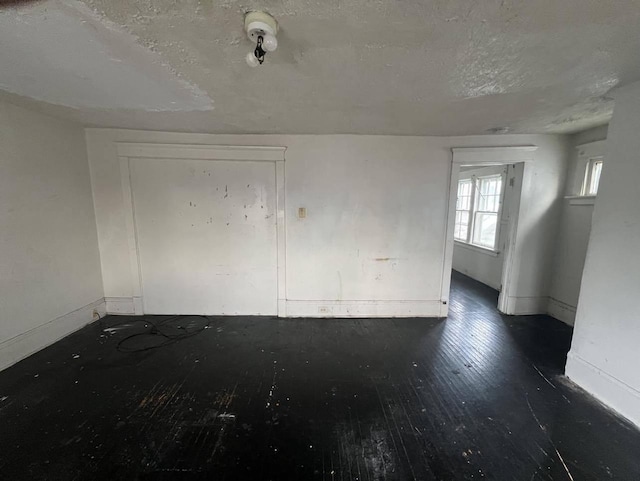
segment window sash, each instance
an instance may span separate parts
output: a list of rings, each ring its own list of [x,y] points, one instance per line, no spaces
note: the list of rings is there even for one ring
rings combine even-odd
[[[603,160],[600,156],[595,158],[589,159],[586,166],[585,175],[581,194],[584,196],[596,196],[598,191],[603,165]]]
[[[502,175],[493,175],[491,176],[479,177],[476,181],[477,210],[488,212],[499,212],[502,193]]]
[[[494,250],[496,245],[498,234],[499,221],[497,212],[481,211],[476,211],[474,215],[473,232],[471,244],[489,249]],[[489,220],[487,225],[483,219]]]
[[[454,239],[463,242],[468,243],[471,226],[471,213],[473,208],[474,192],[472,179],[463,179],[458,181],[458,189],[456,203],[456,212],[454,232]]]
[[[454,232],[454,238],[459,241],[468,242],[469,235],[470,229],[470,210],[456,210],[456,214]]]

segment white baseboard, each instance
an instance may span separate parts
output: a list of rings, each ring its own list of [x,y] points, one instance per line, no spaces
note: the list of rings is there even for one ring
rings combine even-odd
[[[278,299],[278,317],[312,317],[345,318],[388,317],[446,317],[447,306],[438,301],[366,301],[362,300],[352,301],[342,301],[290,300]],[[143,315],[142,297],[105,297],[106,313],[113,315]]]
[[[105,297],[106,310],[107,314],[124,315],[134,315],[134,309],[133,298],[129,297]]]
[[[0,370],[4,369],[59,340],[90,323],[94,320],[93,315],[94,309],[103,317],[106,312],[104,299],[102,298],[69,313],[49,321],[39,326],[0,343]]]
[[[547,308],[547,312],[550,316],[563,322],[571,326],[575,324],[576,307],[572,306],[554,298],[549,297]]]
[[[142,299],[139,297],[105,297],[106,309],[107,314],[114,315],[143,315],[142,304]]]
[[[567,377],[605,404],[636,425],[640,428],[640,392],[600,369],[572,352],[569,352],[565,372]]]
[[[529,315],[546,314],[567,324],[572,326],[574,325],[576,309],[575,307],[553,298],[545,296],[540,297],[509,297],[507,301],[508,310],[504,313],[511,315]]]
[[[286,313],[279,312],[280,317],[322,317],[345,318],[388,317],[441,317],[442,302],[438,301],[350,301],[346,300],[340,301],[292,300],[287,300],[285,305]]]
[[[513,315],[525,315],[546,314],[547,312],[548,297],[545,296],[541,297],[516,297],[510,296],[507,300],[507,308],[504,314]]]

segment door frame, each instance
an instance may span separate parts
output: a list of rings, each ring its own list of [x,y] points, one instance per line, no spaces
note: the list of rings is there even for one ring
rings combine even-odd
[[[128,246],[132,290],[133,314],[143,316],[144,310],[141,268],[132,189],[130,165],[135,159],[182,160],[232,161],[272,162],[274,166],[276,193],[277,282],[277,313],[280,318],[286,314],[286,273],[285,186],[285,146],[248,146],[226,145],[148,143],[130,142],[117,142],[116,146],[119,163],[125,216],[125,224]]]
[[[457,197],[457,185],[461,165],[477,167],[524,163],[526,171],[526,165],[534,160],[537,146],[531,145],[524,146],[486,147],[456,147],[451,149],[452,155],[450,174],[449,196],[447,211],[441,287],[441,317],[447,317],[449,304],[454,243],[455,208]],[[519,272],[519,264],[517,256],[518,238],[518,222],[523,181],[523,176],[516,176],[513,200],[507,207],[508,211],[509,221],[506,227],[506,239],[502,272],[502,287],[498,301],[498,310],[506,314],[514,314],[514,294]]]

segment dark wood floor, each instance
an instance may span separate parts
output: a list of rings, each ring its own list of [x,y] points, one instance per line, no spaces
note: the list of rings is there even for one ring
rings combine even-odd
[[[10,480],[161,480],[459,480],[640,480],[640,432],[604,408],[561,376],[572,329],[546,316],[506,317],[495,311],[496,292],[463,276],[454,274],[450,316],[447,320],[425,319],[327,320],[252,318],[149,317],[146,324],[138,318],[108,317],[0,373],[0,478]],[[156,349],[138,351],[198,330],[194,335]],[[128,336],[157,331],[169,335]]]

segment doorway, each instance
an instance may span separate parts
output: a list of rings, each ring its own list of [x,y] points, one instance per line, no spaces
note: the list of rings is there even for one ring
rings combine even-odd
[[[513,189],[508,187],[508,178],[512,183],[515,174],[516,164],[510,165],[484,166],[462,166],[459,172],[454,230],[454,244],[452,269],[492,288],[497,291],[501,290],[504,253],[508,220],[508,207],[513,195]]]
[[[526,162],[533,158],[534,146],[523,147],[467,148],[453,149],[444,269],[443,274],[443,303],[448,303],[452,270],[457,271],[489,286],[499,292],[497,307],[500,312],[514,314],[513,298],[518,280],[518,264],[515,254],[518,237],[518,221],[522,188]]]

